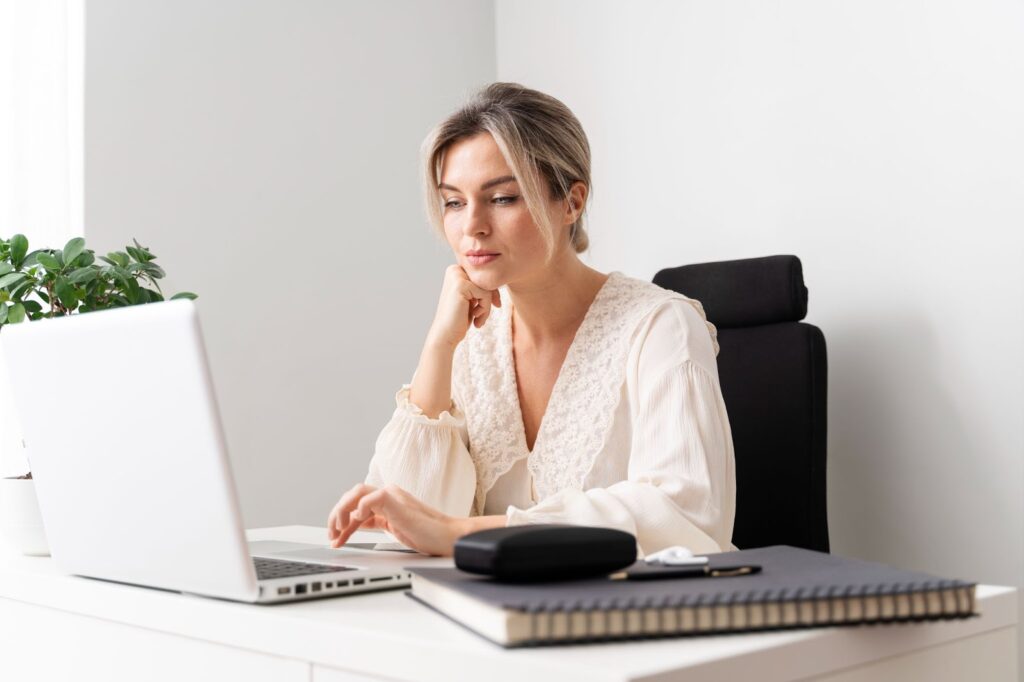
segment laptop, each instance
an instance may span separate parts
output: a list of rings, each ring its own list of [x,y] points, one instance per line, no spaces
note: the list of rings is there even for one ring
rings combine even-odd
[[[0,361],[6,361],[51,554],[58,569],[70,574],[229,600],[263,604],[317,598],[408,586],[412,576],[402,567],[446,561],[404,551],[379,551],[373,543],[330,548],[325,534],[324,545],[268,541],[247,543],[195,303],[188,300],[175,300],[5,326],[0,334]]]

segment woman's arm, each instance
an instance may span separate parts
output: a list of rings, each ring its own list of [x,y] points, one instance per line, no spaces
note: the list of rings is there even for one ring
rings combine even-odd
[[[410,401],[419,407],[428,418],[436,419],[442,412],[452,410],[452,398],[451,379],[453,359],[455,348],[442,341],[434,341],[428,338],[422,350],[418,365],[410,389]]]
[[[487,321],[492,305],[502,305],[498,291],[485,290],[472,283],[460,265],[447,268],[435,318],[428,333],[411,386],[403,387],[396,396],[396,411],[378,438],[366,481],[345,492],[328,516],[328,538],[337,548],[359,527],[383,528],[392,532],[400,541],[425,553],[451,555],[454,539],[474,530],[504,524],[504,517],[468,517],[476,488],[475,468],[469,455],[465,417],[452,402],[452,368],[455,349],[467,334],[470,322],[479,328]]]
[[[410,398],[429,418],[435,418],[442,412],[450,409],[452,403],[451,390],[452,359],[456,348],[466,335],[471,322],[479,329],[489,317],[491,305],[501,306],[499,291],[487,291],[472,283],[462,266],[452,265],[447,268],[436,313],[424,345],[413,381]]]

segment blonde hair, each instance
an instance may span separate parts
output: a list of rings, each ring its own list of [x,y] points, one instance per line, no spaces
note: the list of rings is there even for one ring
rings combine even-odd
[[[589,142],[576,116],[560,101],[550,96],[515,83],[495,82],[480,90],[462,107],[437,125],[428,135],[421,148],[426,209],[431,224],[443,235],[443,201],[439,188],[440,176],[446,150],[456,142],[485,132],[491,135],[519,183],[527,207],[547,243],[549,255],[554,251],[556,227],[550,224],[544,205],[548,199],[565,200],[574,182],[582,182],[588,188],[583,206],[569,233],[573,248],[579,254],[588,248],[589,240],[585,227],[585,210],[591,187]]]

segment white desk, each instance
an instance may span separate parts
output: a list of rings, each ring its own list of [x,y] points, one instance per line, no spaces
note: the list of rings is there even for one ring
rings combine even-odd
[[[395,591],[271,606],[253,606],[57,574],[50,559],[0,553],[0,680],[15,682],[70,679],[281,682],[352,682],[356,680],[518,681],[563,680],[612,681],[790,680],[808,679],[850,682],[854,680],[1015,680],[1017,675],[1016,590],[1008,587],[978,586],[979,618],[931,623],[829,628],[607,644],[502,650]],[[250,540],[274,539],[324,543],[325,529],[301,526],[249,530]]]

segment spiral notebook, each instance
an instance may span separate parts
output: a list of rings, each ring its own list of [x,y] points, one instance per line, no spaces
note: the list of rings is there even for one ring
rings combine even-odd
[[[410,567],[413,588],[407,594],[480,635],[505,647],[636,638],[715,634],[791,628],[965,618],[975,614],[975,584],[784,545],[708,555],[710,568],[741,563],[761,565],[761,571],[752,575],[649,580],[612,580],[604,578],[544,584],[503,584],[453,568]]]

